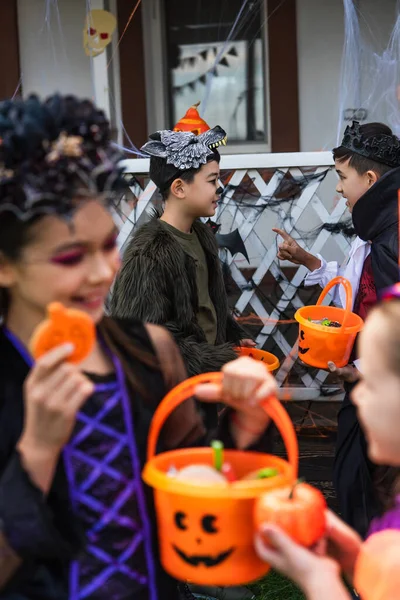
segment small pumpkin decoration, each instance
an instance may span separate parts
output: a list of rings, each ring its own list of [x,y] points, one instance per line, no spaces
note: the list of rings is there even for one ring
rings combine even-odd
[[[306,547],[311,547],[323,536],[326,528],[326,521],[325,512],[327,507],[325,499],[321,492],[312,486],[305,483],[298,483],[293,487],[277,488],[265,493],[257,500],[255,510],[255,522],[258,529],[265,523],[277,525],[299,544]]]
[[[74,309],[65,308],[61,303],[55,302],[48,305],[48,319],[39,324],[34,332],[30,342],[30,349],[33,357],[37,359],[54,348],[66,343],[70,343],[74,345],[74,352],[68,357],[67,361],[76,364],[82,361],[91,351],[94,345],[96,336],[95,326],[91,318],[85,312]]]
[[[388,529],[371,535],[362,545],[356,563],[354,574],[354,585],[357,592],[364,600],[389,600],[398,598],[400,587],[400,531]]]
[[[201,118],[198,112],[197,108],[200,104],[200,101],[190,107],[183,118],[178,121],[173,130],[179,132],[191,132],[197,135],[204,133],[210,129],[209,125]]]

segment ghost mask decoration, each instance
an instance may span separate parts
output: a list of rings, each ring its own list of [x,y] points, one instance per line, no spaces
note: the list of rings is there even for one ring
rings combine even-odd
[[[83,46],[87,56],[94,57],[102,54],[109,43],[111,42],[112,36],[116,29],[117,23],[114,15],[107,11],[94,9],[89,12],[86,18],[83,33]]]

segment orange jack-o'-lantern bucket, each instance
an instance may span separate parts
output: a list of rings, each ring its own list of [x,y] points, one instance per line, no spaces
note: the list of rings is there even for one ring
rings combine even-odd
[[[235,350],[240,356],[247,356],[264,363],[267,368],[269,372],[273,372],[279,368],[279,361],[277,357],[273,354],[269,352],[262,350],[254,348],[246,347],[236,347]]]
[[[324,288],[318,300],[316,305],[301,307],[295,314],[295,318],[299,323],[299,340],[298,344],[299,358],[305,363],[310,366],[327,369],[329,360],[334,362],[337,367],[343,367],[348,363],[357,333],[363,328],[363,319],[351,311],[352,301],[352,290],[350,282],[342,277],[336,277]],[[346,309],[330,306],[322,306],[322,301],[330,290],[338,284],[344,285],[346,293]],[[327,326],[313,321],[322,321],[326,319],[340,324],[340,327]]]
[[[238,479],[232,483],[225,482],[196,485],[170,476],[167,472],[173,467],[179,470],[190,465],[204,465],[213,466],[214,453],[212,448],[190,448],[171,451],[155,456],[157,440],[161,429],[169,414],[181,403],[192,396],[196,385],[207,382],[220,383],[223,379],[221,373],[210,373],[194,377],[180,384],[165,397],[154,415],[149,434],[147,463],[143,473],[143,480],[154,489],[161,560],[166,571],[177,579],[190,581],[196,584],[225,586],[246,584],[263,576],[269,571],[269,566],[258,558],[254,549],[254,513],[255,502],[265,491],[292,484],[297,479],[298,457],[298,446],[295,432],[288,414],[276,398],[268,398],[262,406],[275,423],[284,441],[289,461],[264,453],[230,450],[224,450],[224,460],[232,465]],[[278,470],[278,475],[264,479],[244,480],[239,478],[266,467]]]

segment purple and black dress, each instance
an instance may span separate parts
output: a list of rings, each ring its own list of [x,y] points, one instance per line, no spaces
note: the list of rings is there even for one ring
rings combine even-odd
[[[375,533],[388,529],[400,530],[400,495],[396,495],[393,507],[387,511],[381,516],[374,519],[371,523],[368,533],[368,537]]]
[[[115,373],[104,377],[89,375],[95,383],[95,390],[77,415],[77,421],[71,438],[62,455],[72,508],[86,542],[69,566],[69,600],[97,599],[124,600],[132,599],[157,600],[156,569],[153,554],[151,529],[141,476],[141,466],[135,439],[133,418],[130,399],[120,361],[112,356]],[[29,366],[34,363],[26,350],[12,333],[4,329],[5,335]]]
[[[156,525],[152,491],[141,481],[141,472],[145,463],[148,431],[156,407],[167,392],[160,370],[145,365],[137,359],[126,357],[139,380],[145,382],[149,398],[128,393],[120,362],[113,357],[115,371],[109,376],[91,376],[96,390],[78,415],[74,432],[60,459],[50,492],[47,497],[33,484],[23,466],[16,446],[22,431],[24,418],[23,383],[29,371],[31,360],[25,348],[4,328],[0,328],[0,526],[9,546],[23,559],[21,568],[0,591],[1,600],[178,600],[177,582],[166,574],[159,561]],[[141,323],[121,322],[121,326],[145,352],[156,355],[146,328]],[[226,418],[219,426],[218,436],[227,447],[233,447]],[[252,450],[271,451],[272,429]],[[207,439],[199,438],[195,445],[204,445]]]
[[[130,407],[122,385],[116,380],[96,384],[95,393],[86,403],[83,411],[79,413],[74,433],[64,452],[64,463],[71,491],[70,495],[74,511],[84,529],[87,542],[77,558],[71,563],[70,572],[69,600],[97,599],[106,598],[121,600],[135,597],[156,600],[157,594],[150,526],[141,478],[141,469],[134,437],[132,433]]]

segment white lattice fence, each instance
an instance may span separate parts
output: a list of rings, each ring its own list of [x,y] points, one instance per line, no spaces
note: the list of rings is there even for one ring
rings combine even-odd
[[[250,266],[238,254],[233,260],[230,254],[226,256],[232,277],[237,287],[234,308],[239,315],[252,315],[260,321],[256,333],[258,346],[273,351],[279,349],[282,361],[277,377],[281,383],[288,372],[296,370],[296,382],[305,388],[297,392],[297,398],[324,399],[320,394],[320,388],[328,376],[327,372],[296,367],[296,325],[286,326],[284,332],[279,322],[284,314],[292,316],[295,310],[305,304],[300,295],[302,282],[307,270],[303,267],[288,270],[276,258],[277,246],[276,235],[271,232],[273,227],[280,227],[302,240],[305,247],[314,254],[321,253],[326,259],[342,261],[348,251],[349,243],[342,235],[333,235],[318,226],[324,223],[335,223],[341,219],[345,210],[344,199],[338,199],[335,194],[336,178],[330,153],[314,153],[271,154],[223,156],[221,163],[221,182],[229,181],[229,186],[213,220],[221,224],[220,233],[226,233],[238,229],[250,257]],[[122,251],[136,227],[147,220],[152,208],[160,206],[160,200],[155,186],[148,178],[148,159],[126,160],[126,173],[135,178],[131,183],[132,198],[125,200],[116,219],[120,226],[119,245]],[[294,199],[281,198],[282,184],[294,186]],[[274,282],[272,294],[266,284],[266,280]],[[271,348],[272,340],[275,347]]]

